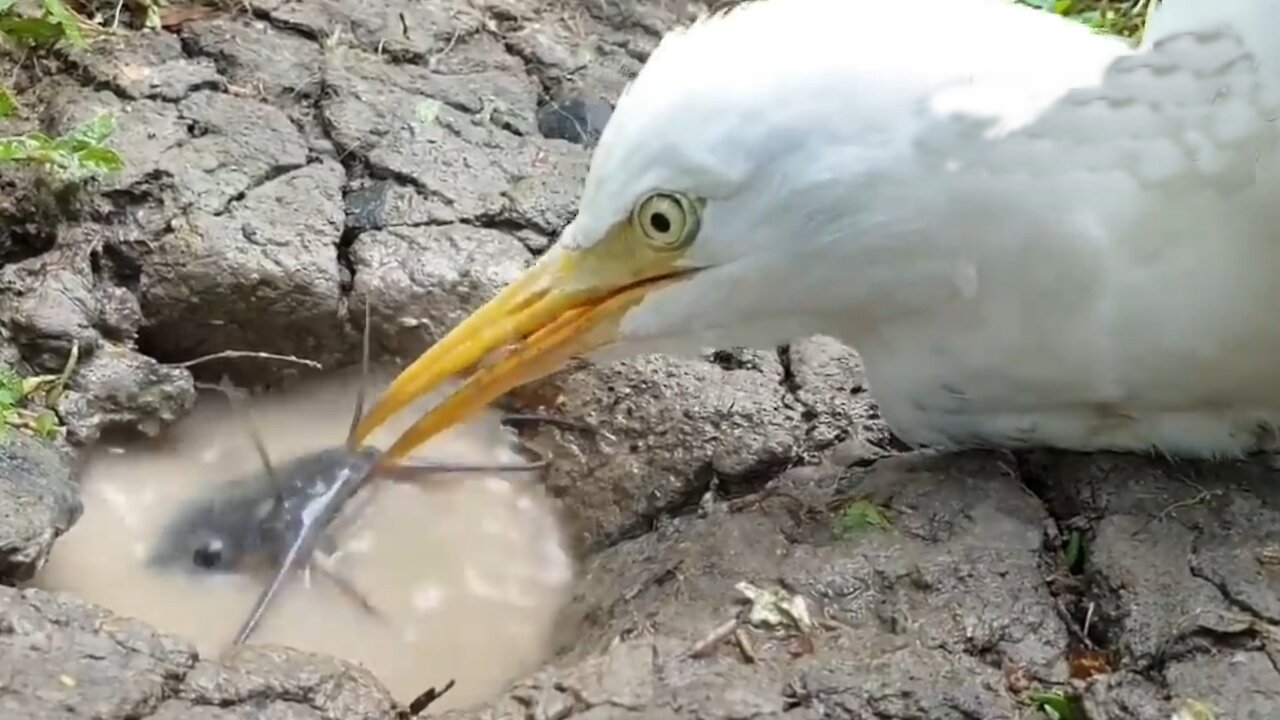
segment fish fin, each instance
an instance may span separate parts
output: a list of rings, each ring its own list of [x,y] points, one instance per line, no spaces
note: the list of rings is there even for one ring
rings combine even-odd
[[[366,402],[367,386],[370,360],[371,306],[366,296],[364,306],[364,324],[362,334],[362,345],[360,377],[357,387],[357,398],[346,442],[348,449],[355,450],[353,443],[358,425],[363,415]]]
[[[319,561],[313,564],[317,574],[323,577],[335,586],[341,593],[367,613],[380,620],[386,621],[387,616],[381,611],[358,589],[354,583],[340,574],[326,563]]]
[[[217,390],[226,397],[233,411],[240,416],[246,426],[249,437],[262,464],[274,492],[276,501],[283,502],[284,496],[284,486],[272,463],[262,434],[255,421],[247,403],[244,399],[245,392],[232,384],[225,375],[217,385],[199,384],[200,387]]]

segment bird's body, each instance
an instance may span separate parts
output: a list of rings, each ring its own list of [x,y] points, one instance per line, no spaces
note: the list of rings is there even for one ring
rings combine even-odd
[[[1244,39],[1280,41],[1280,11],[1271,3],[1272,26],[1260,32],[1218,33],[1212,22],[1197,27],[1204,36],[1150,42],[1138,50],[1035,10],[1009,7],[1007,0],[929,1],[786,0],[810,7],[808,17],[836,17],[829,30],[781,26],[782,3],[724,21],[760,25],[741,29],[743,43],[767,27],[783,53],[801,54],[804,37],[814,43],[811,55],[778,62],[829,63],[816,48],[828,47],[850,63],[873,57],[883,65],[884,94],[849,93],[840,114],[851,140],[821,143],[800,173],[847,153],[866,156],[868,133],[886,136],[869,167],[819,194],[796,200],[796,215],[812,215],[814,203],[850,213],[821,228],[829,242],[764,240],[790,259],[763,267],[732,299],[759,298],[758,318],[778,306],[769,288],[799,294],[760,338],[735,337],[736,322],[725,323],[720,341],[759,344],[789,340],[799,323],[850,343],[865,360],[869,386],[890,426],[907,442],[926,445],[1045,445],[1079,449],[1150,450],[1193,455],[1234,455],[1280,441],[1280,124],[1280,57],[1273,52],[1264,65],[1250,64]],[[841,33],[849,44],[876,43],[857,52],[812,36]],[[828,83],[855,71],[797,72]],[[692,302],[677,285],[664,302]],[[885,31],[897,24],[921,29],[910,34]],[[676,73],[682,58],[659,58]],[[843,242],[843,233],[856,233],[862,242]]]
[[[986,445],[1159,452],[1179,456],[1229,457],[1280,445],[1280,0],[1165,0],[1137,49],[1061,18],[999,0],[754,0],[667,36],[621,99],[596,151],[578,214],[547,261],[493,303],[491,312],[561,312],[551,326],[576,313],[604,317],[571,341],[513,320],[512,331],[547,356],[583,348],[612,356],[642,351],[734,345],[765,347],[813,334],[834,335],[864,358],[869,386],[892,430],[913,444],[947,447]],[[548,367],[513,356],[506,371],[482,370],[468,388],[522,381]],[[446,337],[434,359],[472,350]],[[413,388],[421,369],[410,368],[390,397]],[[423,420],[424,434],[435,433],[452,407]]]

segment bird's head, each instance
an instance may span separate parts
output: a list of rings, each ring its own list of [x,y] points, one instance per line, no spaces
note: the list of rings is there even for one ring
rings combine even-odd
[[[555,245],[531,268],[431,347],[397,377],[358,427],[357,440],[365,437],[396,412],[449,378],[472,371],[466,382],[413,427],[388,451],[393,460],[509,390],[560,369],[572,358],[616,350],[647,351],[683,339],[693,346],[775,343],[824,330],[813,319],[843,307],[832,294],[811,291],[822,272],[828,285],[843,285],[822,263],[800,260],[814,249],[857,230],[848,224],[874,221],[873,214],[857,210],[872,203],[870,188],[877,171],[908,150],[913,103],[919,99],[918,85],[933,80],[916,72],[920,46],[945,41],[947,34],[923,29],[904,45],[901,33],[887,40],[879,27],[858,24],[869,7],[882,7],[880,21],[910,24],[912,1],[890,3],[853,0],[754,0],[666,35],[622,96],[595,150],[577,214]],[[847,52],[849,42],[862,44],[859,52]]]

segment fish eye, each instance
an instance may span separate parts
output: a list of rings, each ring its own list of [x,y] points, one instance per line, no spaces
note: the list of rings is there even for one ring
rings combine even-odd
[[[222,563],[224,552],[224,543],[219,539],[212,539],[194,549],[192,557],[192,562],[198,567],[205,569],[213,569],[217,567]]]

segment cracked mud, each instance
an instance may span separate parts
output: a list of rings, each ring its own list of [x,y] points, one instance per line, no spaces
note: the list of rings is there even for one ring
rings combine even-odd
[[[1265,462],[1210,465],[1113,456],[905,453],[877,419],[855,353],[817,337],[774,352],[723,351],[693,361],[648,357],[567,372],[507,398],[523,411],[549,410],[600,429],[597,435],[552,426],[530,430],[528,440],[555,453],[547,487],[564,503],[583,566],[555,657],[485,707],[445,714],[454,720],[490,718],[919,718],[933,720],[1038,718],[1027,692],[1062,689],[1089,720],[1167,720],[1181,700],[1198,700],[1233,720],[1271,719],[1280,705],[1280,483]],[[334,366],[354,361],[365,303],[371,304],[377,353],[403,359],[435,339],[531,262],[570,219],[589,156],[614,99],[676,16],[666,2],[563,0],[543,3],[382,0],[251,0],[242,7],[162,31],[103,38],[89,51],[55,59],[0,58],[24,108],[3,133],[39,127],[59,132],[105,108],[116,113],[125,171],[81,198],[45,197],[24,172],[0,174],[0,359],[30,372],[57,373],[74,346],[82,361],[57,409],[77,445],[122,427],[153,433],[191,409],[196,378],[176,363],[228,349],[291,354]],[[375,678],[347,663],[278,648],[248,648],[228,659],[200,658],[188,643],[65,596],[0,586],[0,716],[28,718],[392,718],[401,713]],[[0,442],[0,576],[11,586],[27,580],[80,511],[69,451],[13,434]],[[818,622],[809,635],[747,628],[691,658],[690,649],[740,611],[739,581],[801,594]],[[283,382],[297,367],[233,359],[199,365],[200,378],[259,384]],[[850,506],[878,507],[888,526],[846,527]],[[1084,550],[1074,563],[1063,552],[1074,536]],[[1084,673],[1081,657],[1107,658]]]

